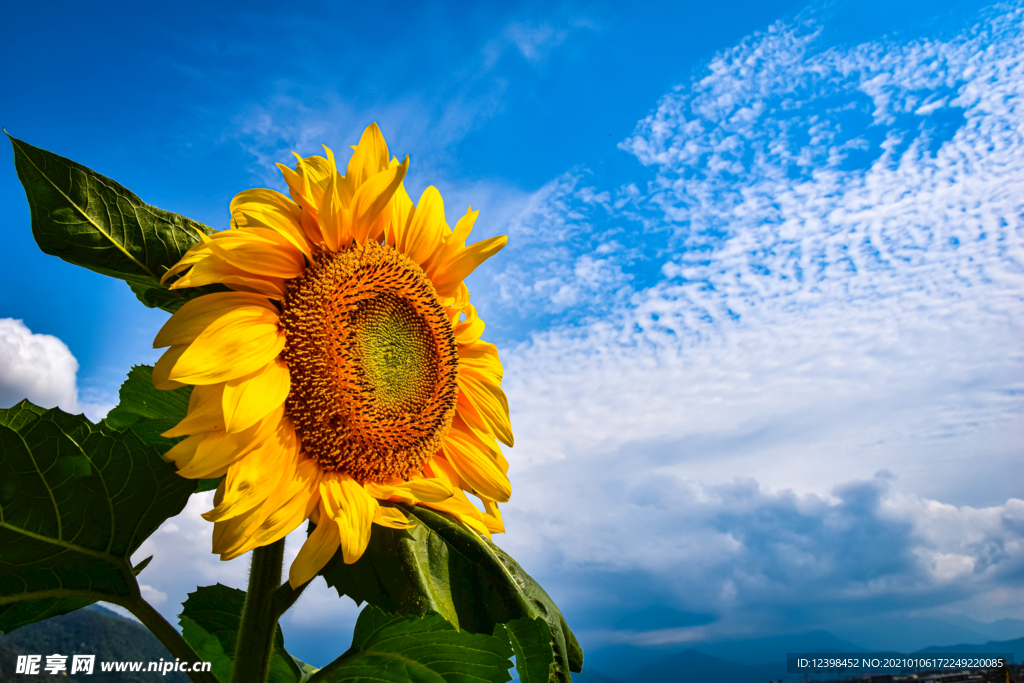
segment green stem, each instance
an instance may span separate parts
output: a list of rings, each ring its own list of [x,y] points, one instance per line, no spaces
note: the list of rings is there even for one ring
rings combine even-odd
[[[177,630],[168,622],[150,604],[140,597],[116,603],[127,609],[155,635],[174,657],[183,661],[193,663],[202,661]],[[218,683],[216,677],[210,672],[185,672],[194,683]]]
[[[270,545],[254,549],[248,589],[235,648],[231,683],[265,683],[268,677],[272,646],[277,624],[277,617],[274,613],[273,593],[281,581],[284,545],[284,538]]]
[[[296,601],[311,581],[301,585],[297,589],[293,589],[287,580],[273,592],[273,612],[275,619],[279,619]]]

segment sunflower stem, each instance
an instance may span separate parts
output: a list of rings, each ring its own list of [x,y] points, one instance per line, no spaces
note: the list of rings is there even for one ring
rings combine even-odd
[[[281,581],[284,545],[284,538],[268,546],[256,548],[253,552],[248,588],[235,649],[234,665],[231,679],[231,683],[265,683],[268,677],[272,646],[278,620],[274,608],[273,594]]]

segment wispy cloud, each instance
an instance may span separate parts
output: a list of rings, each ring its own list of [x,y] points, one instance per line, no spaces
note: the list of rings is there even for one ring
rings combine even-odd
[[[508,231],[534,243],[490,283],[508,299],[564,312],[555,325],[503,353],[516,433],[509,543],[553,575],[593,576],[597,590],[565,585],[577,605],[602,604],[610,615],[633,608],[608,595],[671,595],[682,608],[715,612],[721,620],[700,633],[770,626],[776,609],[803,625],[836,614],[967,607],[973,595],[976,615],[1009,616],[984,598],[1009,590],[1020,605],[1020,502],[1014,476],[1020,455],[1024,258],[1024,119],[1015,103],[1024,87],[1022,10],[1001,8],[953,40],[886,41],[845,48],[823,45],[816,21],[780,23],[713,58],[705,71],[667,95],[621,146],[649,170],[585,190],[575,171],[542,189]],[[592,288],[575,265],[596,258],[603,242],[614,245],[609,277]],[[964,534],[935,535],[944,513]],[[855,550],[863,533],[878,539],[878,551]],[[893,472],[894,481],[873,479],[877,471]]]
[[[561,18],[550,17],[543,21],[532,21],[514,20],[508,23],[499,35],[488,42],[483,49],[485,67],[489,69],[494,68],[503,55],[511,48],[517,52],[530,63],[536,66],[542,64],[552,51],[564,43],[574,31],[601,31],[601,26],[594,18],[584,15],[570,14],[563,7],[561,11],[554,14],[564,14]]]

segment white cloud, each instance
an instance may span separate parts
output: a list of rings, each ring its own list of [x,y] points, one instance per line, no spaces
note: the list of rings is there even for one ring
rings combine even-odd
[[[564,7],[547,13],[547,19],[543,21],[525,20],[513,20],[506,25],[499,35],[487,42],[482,49],[484,67],[488,70],[493,69],[508,50],[512,49],[533,66],[541,66],[551,53],[574,34],[584,30],[598,32],[602,30],[601,24],[587,15],[567,16]]]
[[[665,598],[719,615],[717,629],[768,628],[779,613],[812,622],[837,614],[949,608],[974,616],[1009,617],[1022,606],[1016,583],[1022,561],[1018,480],[1024,376],[1021,307],[1024,288],[1024,115],[1014,103],[1024,94],[1022,10],[1001,10],[951,41],[883,42],[829,49],[814,22],[776,25],[712,59],[705,72],[666,96],[622,146],[648,168],[649,179],[616,179],[619,190],[580,189],[582,175],[574,171],[544,187],[508,231],[533,244],[492,285],[508,299],[565,311],[558,324],[502,351],[517,443],[510,456],[514,488],[504,544],[556,583],[563,574],[577,577],[558,587],[576,607],[599,604],[611,614],[631,608],[613,596]],[[588,289],[578,264],[597,257],[601,240],[616,243],[613,276]],[[871,479],[883,469],[896,479],[858,487],[839,483]],[[993,612],[995,594],[1016,596]],[[879,544],[868,554],[850,543]],[[593,572],[594,592],[579,578]]]
[[[142,544],[132,557],[132,562],[137,563],[151,555],[153,559],[140,575],[140,579],[169,597],[169,602],[163,604],[166,611],[164,616],[174,623],[180,606],[197,587],[219,583],[244,590],[247,584],[248,559],[222,562],[211,552],[213,525],[202,518],[201,514],[213,508],[213,492],[193,494],[181,513],[166,522]]]
[[[167,594],[146,584],[140,584],[139,586],[142,597],[152,605],[159,605],[165,603],[167,598]]]
[[[64,342],[52,335],[34,334],[19,320],[5,318],[0,320],[0,407],[9,407],[26,398],[38,405],[48,408],[58,406],[69,412],[78,412],[78,393],[76,383],[76,375],[79,364]]]
[[[32,333],[21,320],[0,317],[0,408],[9,407],[24,399],[46,408],[58,407],[72,414],[83,413],[94,422],[101,420],[116,404],[112,397],[103,392],[87,391],[81,396],[77,383],[78,362],[65,343],[56,336]]]

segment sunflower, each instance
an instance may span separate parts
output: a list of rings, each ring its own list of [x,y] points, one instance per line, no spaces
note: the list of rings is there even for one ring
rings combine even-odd
[[[291,566],[289,580],[294,588],[308,581],[341,549],[345,563],[354,563],[366,550],[373,524],[406,529],[414,524],[393,502],[421,505],[447,513],[482,535],[504,531],[497,504],[509,500],[508,465],[497,442],[513,445],[507,401],[501,388],[502,368],[495,346],[480,339],[484,326],[470,300],[464,278],[508,241],[504,235],[465,246],[478,212],[469,209],[452,230],[446,222],[441,194],[431,186],[414,206],[402,183],[409,163],[391,158],[378,126],[372,123],[364,132],[343,175],[338,173],[333,152],[325,146],[326,156],[299,157],[294,169],[279,163],[291,197],[265,188],[243,191],[231,203],[232,228],[201,239],[162,277],[174,289],[220,283],[230,290],[201,296],[184,304],[159,331],[153,347],[169,347],[153,369],[154,386],[167,390],[194,384],[186,417],[164,436],[185,437],[166,454],[184,478],[223,478],[205,518],[214,523],[213,550],[225,561],[279,540],[309,518],[316,526]],[[483,510],[469,500],[468,492],[480,499]]]

